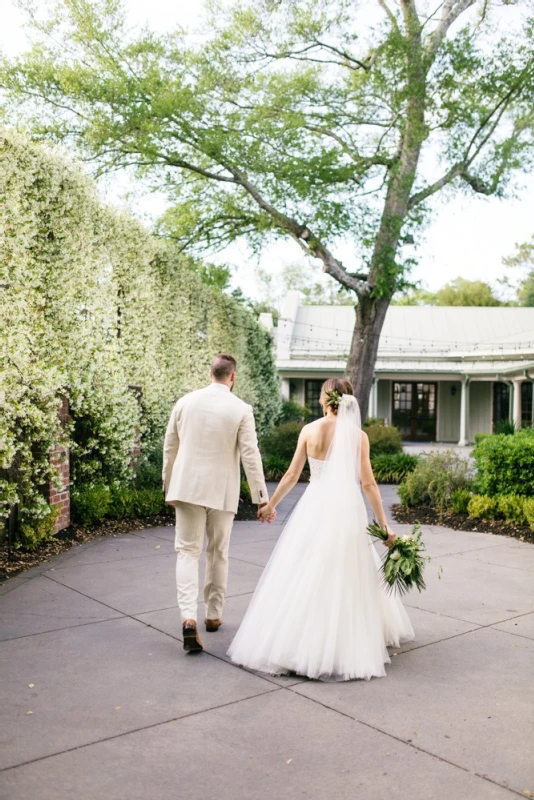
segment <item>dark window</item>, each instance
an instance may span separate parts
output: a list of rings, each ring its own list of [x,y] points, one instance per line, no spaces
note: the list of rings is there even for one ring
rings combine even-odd
[[[493,425],[494,429],[498,426],[501,421],[510,419],[510,388],[509,384],[501,382],[495,382],[493,385]]]
[[[533,386],[532,382],[523,382],[521,385],[521,419],[522,427],[531,427],[533,423],[533,418],[532,414],[533,410]]]
[[[393,382],[393,407],[392,411],[393,423],[398,428],[404,438],[419,440],[434,440],[436,435],[436,407],[437,385],[433,383]]]
[[[319,403],[320,393],[322,385],[326,379],[319,380],[306,380],[305,389],[305,406],[310,410],[309,421],[317,419],[323,416],[323,412]]]

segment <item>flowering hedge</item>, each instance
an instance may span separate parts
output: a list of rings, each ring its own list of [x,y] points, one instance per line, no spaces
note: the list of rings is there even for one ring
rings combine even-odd
[[[23,522],[42,520],[50,512],[40,489],[55,476],[47,460],[51,445],[64,435],[71,445],[72,480],[77,486],[131,478],[131,452],[139,430],[143,449],[148,450],[161,440],[170,409],[177,396],[205,384],[211,356],[218,351],[230,351],[238,358],[239,374],[235,392],[254,406],[260,431],[272,425],[280,408],[278,382],[269,335],[236,301],[201,282],[191,265],[129,215],[102,205],[92,181],[55,149],[34,143],[23,133],[0,129],[0,406],[0,514],[5,517],[14,503],[18,502]],[[73,422],[67,431],[60,432],[57,417],[57,393],[62,390],[69,398]]]

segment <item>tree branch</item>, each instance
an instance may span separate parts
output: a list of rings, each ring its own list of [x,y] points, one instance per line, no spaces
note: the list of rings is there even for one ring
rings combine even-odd
[[[446,0],[443,4],[442,12],[440,21],[432,34],[428,37],[428,41],[426,49],[427,59],[432,60],[453,22],[465,11],[471,6],[475,4],[476,0]]]

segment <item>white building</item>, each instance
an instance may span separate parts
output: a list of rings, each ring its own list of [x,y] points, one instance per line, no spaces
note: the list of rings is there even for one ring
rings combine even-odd
[[[502,419],[509,418],[518,426],[533,425],[534,337],[534,308],[516,307],[434,307],[390,306],[381,336],[370,401],[370,416],[378,417],[398,426],[405,439],[465,443],[472,441],[476,432],[491,432]],[[330,377],[343,375],[350,345],[355,312],[352,306],[302,306],[299,292],[289,292],[275,333],[278,369],[282,380],[283,395],[309,407],[313,418],[320,415],[318,400],[321,383]],[[272,315],[262,314],[260,321],[272,330]]]

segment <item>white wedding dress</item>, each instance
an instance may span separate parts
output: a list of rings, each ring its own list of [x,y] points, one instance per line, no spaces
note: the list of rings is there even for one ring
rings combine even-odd
[[[332,445],[325,461],[308,458],[311,475],[310,483],[290,518],[263,573],[242,623],[227,652],[232,661],[248,668],[276,675],[292,672],[315,679],[330,680],[368,679],[386,674],[384,664],[391,662],[386,647],[415,637],[407,614],[399,598],[385,590],[379,573],[381,561],[366,530],[368,519],[360,485],[360,447],[361,429],[359,408],[355,397],[344,395],[340,403]]]

